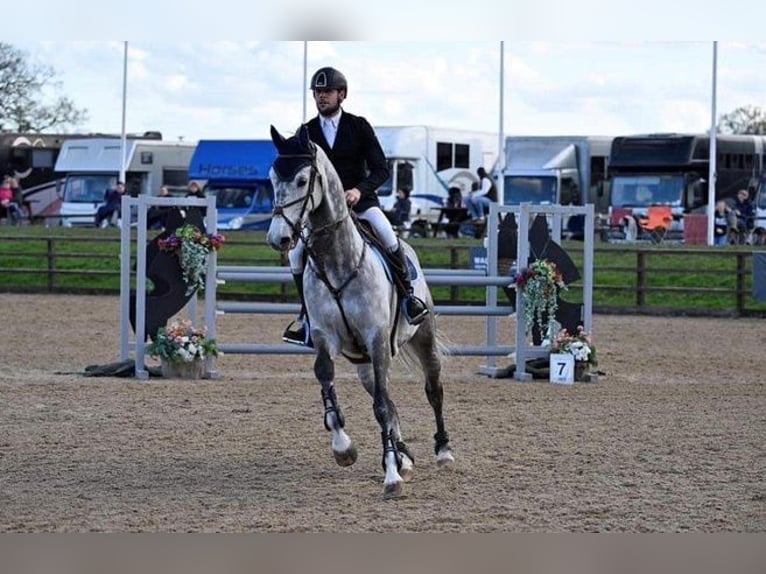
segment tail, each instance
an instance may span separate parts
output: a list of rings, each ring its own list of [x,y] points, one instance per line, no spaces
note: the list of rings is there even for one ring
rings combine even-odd
[[[424,361],[427,365],[429,360],[436,360],[439,364],[443,364],[445,358],[449,356],[449,340],[445,333],[437,328],[432,305],[429,305],[431,312],[426,318],[424,322],[418,326],[413,336],[401,347],[396,355],[396,360],[401,361],[409,371],[417,370],[422,372],[424,368]]]

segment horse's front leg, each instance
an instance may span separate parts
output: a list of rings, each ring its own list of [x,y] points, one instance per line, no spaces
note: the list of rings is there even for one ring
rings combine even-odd
[[[334,362],[329,352],[315,339],[314,341],[317,351],[314,367],[315,374],[321,385],[321,393],[324,409],[324,424],[326,429],[332,433],[332,439],[331,443],[333,454],[337,463],[341,466],[350,466],[357,460],[357,450],[349,436],[344,432],[345,421],[342,411],[338,403],[334,387]]]

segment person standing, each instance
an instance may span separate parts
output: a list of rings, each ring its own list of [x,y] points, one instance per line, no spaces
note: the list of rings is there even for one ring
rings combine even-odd
[[[388,179],[389,172],[385,156],[371,125],[365,118],[347,112],[341,107],[348,94],[347,80],[341,72],[331,67],[322,67],[313,74],[310,85],[318,114],[306,123],[310,139],[324,150],[335,169],[342,183],[347,203],[359,218],[369,222],[386,250],[386,254],[396,278],[395,283],[404,300],[404,316],[412,326],[421,323],[428,313],[427,305],[414,295],[406,257],[390,222],[380,207],[376,189]],[[288,255],[292,272],[301,302],[301,312],[298,318],[289,325],[283,336],[285,342],[310,346],[308,318],[306,313],[303,293],[304,247],[300,240]]]
[[[740,189],[737,193],[736,200],[731,210],[731,227],[736,230],[737,239],[737,243],[742,244],[748,242],[747,237],[754,228],[755,220],[755,211],[754,206],[749,197],[749,193],[747,189]]]

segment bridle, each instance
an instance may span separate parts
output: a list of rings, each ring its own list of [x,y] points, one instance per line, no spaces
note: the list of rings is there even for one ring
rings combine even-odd
[[[321,178],[318,172],[315,149],[312,146],[311,153],[301,154],[280,154],[277,158],[296,159],[303,159],[310,164],[310,172],[307,193],[302,196],[288,202],[280,204],[275,203],[273,210],[273,217],[282,217],[292,232],[291,238],[294,243],[302,239],[303,223],[308,207],[309,199],[311,202],[311,211],[317,206],[313,197],[314,187],[317,177]],[[291,221],[284,212],[285,208],[290,207],[301,202],[301,208],[297,222]],[[288,181],[280,177],[280,181]]]

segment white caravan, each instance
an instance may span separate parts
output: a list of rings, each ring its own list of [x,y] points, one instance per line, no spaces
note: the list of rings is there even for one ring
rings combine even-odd
[[[115,188],[122,163],[120,138],[84,138],[63,142],[54,170],[65,179],[61,192],[60,221],[62,226],[94,226],[95,214],[99,206],[103,204],[106,191]],[[156,195],[162,185],[177,187],[186,185],[188,181],[188,166],[196,145],[192,143],[151,140],[127,139],[126,144],[125,164],[126,168],[126,192],[134,197],[146,193]]]
[[[422,219],[433,222],[439,218],[438,208],[444,206],[450,187],[459,187],[464,197],[470,192],[472,183],[478,181],[477,168],[484,167],[490,173],[498,158],[498,133],[420,126],[376,126],[374,130],[380,142],[387,160],[390,173],[389,179],[378,190],[379,199],[383,210],[392,209],[396,198],[396,189],[410,189],[411,211],[410,220]]]

